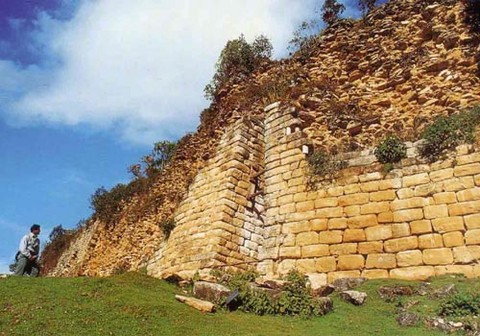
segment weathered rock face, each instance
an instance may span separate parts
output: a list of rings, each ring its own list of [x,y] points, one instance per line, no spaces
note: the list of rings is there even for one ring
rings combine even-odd
[[[472,37],[462,20],[462,5],[455,1],[423,1],[397,0],[374,10],[365,21],[342,25],[324,33],[313,57],[305,61],[295,58],[266,65],[246,81],[240,81],[224,88],[225,93],[202,119],[198,132],[184,139],[174,160],[148,191],[124,206],[119,221],[113,225],[98,222],[81,232],[51,275],[107,275],[119,269],[136,269],[146,266],[150,275],[161,277],[177,274],[190,279],[198,271],[203,278],[218,266],[244,270],[251,265],[272,278],[296,268],[322,284],[347,277],[419,279],[446,273],[462,273],[468,276],[480,276],[480,267],[475,263],[480,257],[480,156],[476,147],[462,146],[448,159],[431,164],[422,160],[415,151],[419,143],[407,142],[408,157],[386,175],[373,154],[373,146],[388,133],[398,133],[405,140],[416,140],[421,131],[435,116],[448,114],[480,102],[480,80],[476,75],[475,48]],[[342,153],[337,157],[347,165],[333,180],[324,180],[312,187],[307,168],[307,156],[314,147]],[[175,219],[176,227],[166,241],[159,224],[170,216]],[[283,103],[272,104],[263,110],[265,99],[280,98]],[[288,83],[281,97],[274,96],[278,86]],[[252,88],[272,89],[257,96]]]

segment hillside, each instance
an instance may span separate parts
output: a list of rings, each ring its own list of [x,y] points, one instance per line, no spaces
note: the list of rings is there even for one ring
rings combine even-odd
[[[66,251],[45,270],[51,275],[60,276],[88,275],[105,276],[120,270],[134,270],[148,266],[149,273],[159,277],[185,270],[190,278],[196,271],[224,265],[259,264],[261,272],[275,274],[290,267],[299,267],[308,272],[315,270],[320,273],[351,271],[348,276],[359,276],[370,253],[387,253],[394,259],[405,250],[418,249],[418,243],[409,243],[405,249],[387,249],[384,242],[415,234],[410,228],[414,220],[435,220],[423,210],[421,215],[398,220],[393,217],[398,209],[383,203],[389,209],[374,215],[348,212],[347,206],[341,205],[340,214],[327,214],[315,205],[316,219],[301,212],[313,210],[294,204],[281,203],[280,198],[305,202],[328,196],[347,197],[352,179],[348,177],[367,174],[369,179],[355,182],[357,191],[365,192],[356,182],[369,182],[378,165],[368,159],[365,167],[350,169],[344,184],[328,186],[310,199],[306,190],[299,187],[289,195],[280,193],[293,186],[291,180],[303,179],[303,172],[294,173],[282,172],[286,188],[273,186],[274,172],[280,170],[270,150],[283,141],[279,135],[289,126],[302,131],[295,139],[289,137],[284,150],[301,150],[304,145],[333,154],[359,152],[368,151],[389,133],[398,134],[403,141],[416,141],[429,122],[441,115],[449,115],[478,104],[480,100],[480,80],[478,76],[478,44],[464,20],[463,3],[456,1],[423,1],[393,0],[372,11],[365,20],[341,22],[324,31],[307,55],[301,52],[290,59],[266,62],[248,78],[233,78],[224,86],[211,107],[203,112],[197,132],[182,139],[175,157],[161,174],[149,180],[147,187],[120,205],[110,221],[93,220],[76,234]],[[400,201],[397,181],[407,175],[422,174],[448,166],[425,167],[425,163],[410,157],[404,166],[410,170],[394,176],[374,175],[383,181],[390,181],[386,191],[394,196],[385,201]],[[416,193],[417,184],[411,184],[411,196],[424,198],[423,206],[444,205],[434,203],[433,193],[461,192],[479,185],[477,166],[458,189],[447,186],[434,186],[426,194]],[[349,243],[356,244],[352,252],[344,253],[346,247],[335,244],[348,242],[346,226],[330,226],[339,216],[345,223],[358,215],[370,215],[374,224],[354,224],[359,236]],[[378,234],[381,246],[361,253],[357,244],[366,241],[364,227],[373,225],[387,227],[388,235]],[[478,213],[478,204],[473,203],[473,211],[457,212],[463,227],[448,231],[460,232],[464,243],[467,236],[464,224],[467,216]],[[346,263],[363,260],[358,268],[340,267],[345,254],[360,254]],[[173,218],[176,226],[167,240],[162,229],[163,223]],[[320,238],[327,227],[342,237],[322,242]],[[317,264],[320,256],[328,256],[335,266],[323,269]],[[428,248],[453,248],[462,244],[447,245],[443,243],[419,248],[420,255]],[[286,226],[308,221],[308,229],[288,231]],[[383,276],[399,265],[398,260],[389,266],[370,276]],[[457,264],[469,264],[478,258],[478,253]],[[436,228],[416,233],[445,234]],[[316,247],[313,254],[304,253],[306,245]],[[439,265],[421,261],[406,266]],[[298,167],[305,168],[305,158],[298,157]],[[435,181],[428,177],[427,181],[419,182],[418,187]],[[405,224],[409,232],[396,234]],[[420,272],[436,273],[432,266]],[[477,195],[463,200],[477,202]],[[326,248],[330,252],[319,254],[319,248]],[[300,242],[308,234],[313,240]],[[470,240],[467,245],[478,245],[478,241]],[[478,274],[472,265],[467,272]],[[468,148],[463,156],[477,149]],[[464,164],[478,164],[472,159]],[[387,220],[381,213],[391,213]],[[453,160],[448,167],[453,171]]]

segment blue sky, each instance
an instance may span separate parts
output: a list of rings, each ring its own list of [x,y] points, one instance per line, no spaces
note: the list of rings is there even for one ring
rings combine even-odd
[[[244,33],[248,41],[261,34],[269,36],[274,46],[277,58],[287,55],[286,47],[292,33],[301,21],[312,17],[319,0],[172,0],[0,0],[0,273],[5,272],[16,252],[18,241],[33,223],[41,223],[43,242],[54,226],[60,224],[67,228],[74,227],[79,220],[90,216],[89,197],[100,186],[111,187],[117,183],[130,181],[127,167],[149,152],[154,142],[165,139],[176,140],[187,132],[195,130],[200,112],[207,104],[203,97],[203,88],[213,75],[215,61],[226,41]],[[353,6],[348,6],[348,14],[358,15]]]

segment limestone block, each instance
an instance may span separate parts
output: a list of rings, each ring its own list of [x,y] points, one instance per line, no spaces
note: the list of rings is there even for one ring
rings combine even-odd
[[[444,246],[443,243],[443,239],[441,235],[436,233],[434,234],[427,234],[419,236],[418,239],[419,248],[421,249],[425,249],[440,248]]]
[[[454,172],[453,168],[446,168],[448,169],[444,169],[435,171],[429,173],[430,179],[434,182],[441,181],[447,179],[452,178],[454,174]]]
[[[369,201],[369,194],[367,193],[356,193],[358,194],[353,194],[342,196],[338,198],[338,205],[343,206],[358,205],[367,204]]]
[[[365,264],[365,260],[363,256],[361,255],[340,255],[338,258],[337,268],[339,271],[356,270],[360,270],[364,268]]]
[[[397,253],[396,256],[397,263],[399,267],[417,266],[423,264],[423,255],[421,251],[419,250],[408,250],[410,251],[405,251]]]
[[[440,192],[442,193],[437,193],[433,195],[434,200],[436,204],[447,204],[456,203],[457,201],[456,193],[452,192]]]
[[[379,172],[372,172],[374,173],[369,173],[362,175],[359,176],[359,180],[362,182],[374,181],[379,180],[383,178],[383,175]],[[374,153],[368,149],[365,153],[363,152],[362,151],[361,155],[369,155]]]
[[[282,242],[282,245],[286,247],[290,247],[295,246],[296,236],[295,234],[290,234],[292,233],[285,235]]]
[[[363,255],[367,254],[376,253],[382,253],[383,251],[383,242],[374,241],[372,242],[362,242],[358,244],[358,253]]]
[[[450,232],[443,234],[443,240],[445,247],[450,247],[461,246],[465,244],[463,233],[460,231],[452,231],[454,232]]]
[[[379,225],[377,226],[369,227],[365,229],[365,233],[367,241],[377,241],[386,240],[392,238],[393,235],[391,225]]]
[[[319,218],[337,218],[342,217],[344,216],[343,209],[342,207],[332,207],[334,208],[329,208],[317,209],[316,212],[316,216]]]
[[[361,191],[360,186],[360,185],[356,183],[357,184],[349,184],[344,187],[344,194],[346,195],[358,193]]]
[[[440,218],[432,220],[432,224],[435,232],[443,233],[445,232],[456,231],[460,231],[464,230],[464,226],[463,217],[458,216],[456,217],[450,217]]]
[[[286,219],[288,222],[307,221],[311,220],[316,218],[316,211],[314,210],[310,211],[302,212],[297,212],[286,214]]]
[[[466,245],[476,245],[480,244],[480,229],[477,229],[473,230],[467,230],[465,234],[465,237]]]
[[[390,270],[390,278],[396,279],[407,280],[414,280],[421,281],[426,280],[430,277],[435,276],[435,270],[433,266],[415,266],[413,267],[399,268]]]
[[[378,225],[378,223],[377,216],[376,216],[372,214],[370,215],[363,215],[352,217],[347,219],[347,225],[349,228],[356,229],[369,227]]]
[[[360,189],[364,192],[371,192],[378,191],[379,189],[379,181],[371,181],[369,182],[365,182],[360,184]]]
[[[377,214],[390,211],[390,203],[388,202],[370,202],[370,203],[363,205],[361,205],[360,210],[361,215],[368,214]]]
[[[396,238],[408,236],[410,235],[410,228],[409,224],[405,223],[402,223],[398,224],[393,224],[391,225],[393,238]]]
[[[470,230],[473,229],[479,229],[480,227],[480,214],[475,214],[473,215],[469,215],[464,217],[466,227]]]
[[[342,244],[330,245],[330,254],[333,255],[338,255],[353,254],[357,253],[357,248],[358,244],[356,243],[344,243]]]
[[[287,204],[280,206],[279,213],[280,215],[285,214],[295,213],[296,212],[295,205],[294,203],[290,203],[292,204]]]
[[[480,174],[480,163],[473,163],[464,165],[454,167],[454,176],[458,177],[463,176],[468,176],[473,175]]]
[[[396,194],[399,200],[409,199],[410,198],[414,197],[414,190],[410,188],[403,188],[398,190],[397,190]]]
[[[480,246],[472,245],[471,246],[467,246],[468,251],[469,251],[474,259],[480,260]]]
[[[324,231],[319,233],[318,236],[318,242],[321,244],[334,244],[341,243],[343,239],[343,232],[339,230],[333,230],[331,231]]]
[[[301,222],[287,223],[280,226],[281,228],[282,233],[287,233],[285,234],[291,233],[295,233],[306,232],[310,230],[310,225],[308,221],[303,221]]]
[[[367,256],[366,267],[367,268],[387,269],[391,269],[396,267],[396,259],[395,254],[370,254]]]
[[[474,180],[474,182],[476,186],[480,186],[480,173],[479,175],[475,175]]]
[[[367,279],[385,279],[389,278],[389,274],[388,270],[384,269],[371,269],[367,270],[367,269],[362,271],[361,276]]]
[[[473,266],[465,265],[448,265],[446,266],[435,266],[435,275],[438,276],[446,274],[462,274],[466,276],[467,278],[471,278],[474,277],[474,268]]]
[[[422,174],[418,174],[409,176],[404,176],[402,181],[402,185],[404,188],[429,183],[430,181],[429,174],[427,173],[420,173]]]
[[[348,206],[344,208],[345,215],[346,215],[349,217],[357,216],[361,214],[361,209],[360,205],[351,205],[353,206]]]
[[[448,217],[448,209],[447,205],[443,204],[441,205],[432,205],[424,207],[424,214],[426,219],[440,218],[447,217]]]
[[[326,256],[330,255],[330,252],[329,245],[323,244],[318,244],[316,245],[312,245],[304,246],[301,248],[301,252],[302,258],[306,258],[317,257]]]
[[[315,200],[315,208],[318,209],[329,207],[336,207],[338,204],[338,198],[336,197],[330,197],[326,198],[320,198]]]
[[[453,254],[454,262],[457,264],[465,264],[472,263],[476,259],[472,254],[468,247],[464,246],[460,246],[458,247],[454,247],[453,250]]]
[[[344,278],[358,278],[361,276],[361,272],[357,270],[352,270],[354,271],[344,271],[332,272],[328,273],[328,281],[329,283],[333,283],[336,280]]]
[[[294,203],[293,200],[293,195],[283,195],[285,196],[280,196],[278,199],[278,205],[280,206],[288,204]]]
[[[463,176],[465,177],[461,177],[457,178],[457,177],[447,180],[443,181],[443,189],[446,191],[452,192],[453,191],[457,191],[469,188],[473,188],[475,185],[473,178],[474,177],[468,176]]]
[[[431,220],[420,220],[418,221],[414,221],[410,223],[410,227],[412,235],[413,234],[419,234],[432,232]]]
[[[453,254],[451,249],[449,248],[439,248],[437,249],[427,249],[423,250],[423,260],[426,265],[441,265],[452,264],[453,262]]]
[[[394,190],[386,190],[382,191],[374,192],[370,193],[370,201],[373,202],[391,201],[395,199],[396,199],[396,194]]]
[[[317,233],[315,232],[309,231],[311,232],[304,232],[297,234],[296,239],[296,244],[297,246],[314,245],[319,243],[319,238]]]
[[[300,272],[304,274],[307,273],[312,273],[316,272],[316,264],[314,259],[301,259],[296,261],[296,269]]]
[[[415,249],[418,247],[418,241],[417,237],[402,237],[404,238],[399,238],[388,240],[384,242],[384,248],[385,252],[397,252]]]
[[[400,189],[402,185],[402,180],[399,178],[395,178],[393,179],[381,180],[377,183],[379,183],[379,190],[398,189]]]
[[[458,156],[456,158],[457,165],[463,165],[480,161],[480,152],[476,152],[468,155],[464,155]]]
[[[293,195],[294,199],[292,200],[296,203],[301,202],[309,200],[308,197],[308,193],[306,192],[300,192],[302,193],[297,193]]]
[[[456,193],[458,201],[461,202],[479,200],[480,198],[480,188],[476,187],[475,188],[471,188],[466,190],[459,191]]]
[[[379,214],[378,215],[378,222],[381,223],[389,223],[393,222],[393,212],[389,211],[387,212],[383,212]]]
[[[448,208],[450,216],[466,215],[479,213],[480,211],[480,201],[472,201],[468,202],[464,202],[453,204],[448,205]]]
[[[343,194],[343,186],[337,186],[335,187],[331,187],[327,189],[327,196],[331,196],[335,197],[342,196]]]
[[[315,207],[314,201],[303,201],[305,202],[296,203],[296,211],[299,212],[303,212],[311,210],[313,210]]]
[[[343,229],[347,228],[347,219],[345,218],[332,218],[328,220],[328,229],[330,230],[339,229]]]
[[[329,272],[336,271],[336,262],[335,257],[324,257],[320,258],[316,258],[316,271],[319,272],[324,273]]]
[[[391,210],[395,211],[400,210],[418,208],[422,208],[426,206],[430,205],[428,199],[423,197],[412,197],[412,198],[397,200],[391,202]]]
[[[311,219],[310,221],[309,219],[309,224],[310,230],[315,231],[322,231],[327,230],[329,221],[328,219]],[[334,220],[335,219],[331,219],[329,220]],[[345,226],[346,228],[346,224],[345,222]]]
[[[279,256],[285,258],[300,258],[301,256],[301,247],[280,247],[279,252]]]
[[[394,219],[393,217],[394,222],[407,222],[424,219],[423,209],[408,209],[406,210],[402,210],[394,211],[393,214]]]
[[[277,272],[280,274],[286,274],[291,271],[291,270],[296,268],[296,260],[292,259],[286,259],[279,262]]]
[[[359,242],[364,241],[366,240],[365,231],[362,229],[346,229],[344,232],[343,241],[346,242]]]

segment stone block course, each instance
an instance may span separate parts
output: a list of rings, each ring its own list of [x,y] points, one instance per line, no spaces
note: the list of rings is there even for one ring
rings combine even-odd
[[[452,264],[453,262],[453,254],[451,249],[447,248],[439,248],[437,249],[427,249],[423,250],[423,260],[426,265],[441,265]]]
[[[429,220],[421,220],[417,221],[414,221],[410,223],[410,226],[411,234],[420,234],[432,232],[432,228],[431,221]]]
[[[454,232],[450,232],[443,234],[443,240],[445,247],[452,247],[465,245],[465,242],[463,232],[459,231],[452,231]]]
[[[422,235],[418,237],[418,246],[420,249],[424,249],[439,248],[443,247],[443,239],[441,235],[436,233],[432,234],[428,234]]]
[[[432,220],[432,225],[434,229],[435,232],[443,233],[445,232],[456,231],[460,231],[464,230],[464,224],[463,217],[457,216],[455,217],[447,217],[435,219]]]
[[[418,237],[413,236],[411,237],[407,237],[388,240],[384,242],[384,248],[385,252],[398,252],[408,250],[416,249],[418,246],[419,242],[417,238]]]
[[[392,229],[391,225],[379,225],[377,226],[369,227],[365,229],[365,234],[367,241],[381,241],[389,239],[393,237]]]
[[[337,269],[340,271],[356,270],[360,270],[364,268],[365,264],[365,260],[363,256],[361,255],[341,255],[338,257],[337,264]]]
[[[396,259],[395,254],[369,254],[367,257],[366,264],[366,268],[387,269],[392,269],[396,267]]]
[[[422,265],[423,263],[423,255],[421,251],[419,250],[408,250],[410,251],[405,251],[397,253],[396,256],[397,265],[400,267],[405,267]]]
[[[390,278],[396,279],[407,280],[423,281],[435,275],[435,270],[433,266],[415,266],[413,267],[398,268],[396,269],[390,270]]]
[[[360,242],[358,245],[358,253],[364,255],[374,253],[382,253],[383,251],[383,242],[373,241],[375,242]]]

